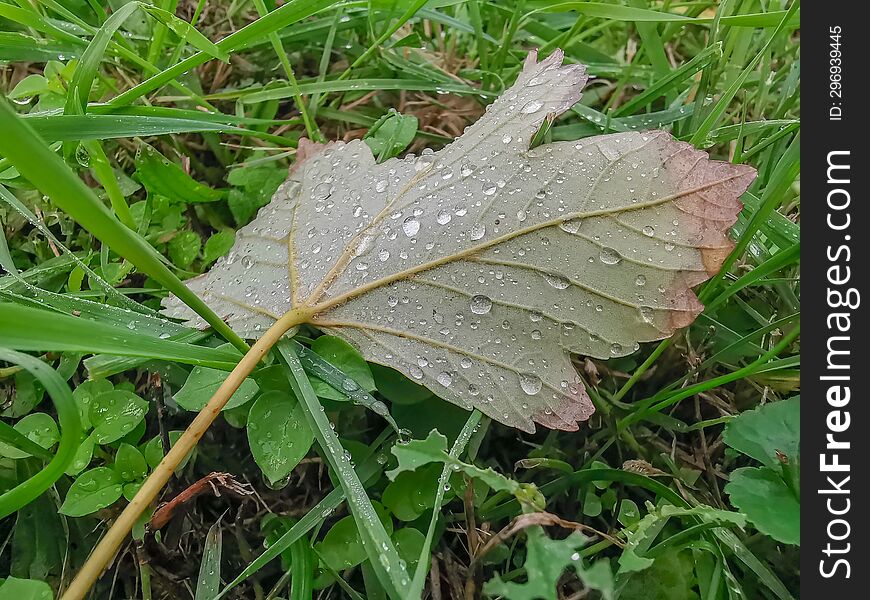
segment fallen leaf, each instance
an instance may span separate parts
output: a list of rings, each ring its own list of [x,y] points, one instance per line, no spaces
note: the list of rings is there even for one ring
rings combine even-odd
[[[467,409],[477,408],[498,421],[531,432],[537,424],[572,431],[594,412],[570,353],[606,358],[631,354],[641,342],[664,338],[691,322],[703,308],[690,289],[717,272],[733,245],[726,235],[742,206],[738,198],[754,179],[754,168],[709,160],[706,154],[662,132],[627,132],[529,148],[529,142],[549,115],[560,115],[578,101],[587,78],[583,65],[561,65],[562,53],[557,50],[540,63],[532,51],[517,80],[463,135],[440,151],[377,163],[365,142],[301,143],[289,178],[253,222],[239,230],[233,250],[204,275],[187,283],[242,336],[258,337],[284,315],[281,325],[309,323],[354,345],[367,360],[395,368],[447,400]],[[166,313],[204,327],[204,321],[173,297],[165,301]]]

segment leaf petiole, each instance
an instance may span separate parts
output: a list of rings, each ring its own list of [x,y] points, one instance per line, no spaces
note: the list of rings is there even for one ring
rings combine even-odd
[[[63,595],[60,600],[82,600],[111,560],[145,509],[152,504],[179,464],[193,449],[234,393],[282,336],[309,316],[306,311],[292,310],[274,323],[243,357],[148,478],[103,537]]]

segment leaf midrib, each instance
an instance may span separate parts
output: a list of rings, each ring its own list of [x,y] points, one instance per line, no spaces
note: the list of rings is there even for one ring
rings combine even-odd
[[[485,242],[451,255],[442,257],[420,264],[381,278],[320,302],[310,303],[317,290],[314,291],[299,309],[307,318],[302,320],[309,320],[314,316],[356,297],[399,280],[406,279],[418,273],[471,256],[489,248],[518,237],[572,220],[601,216],[607,216],[659,206],[679,198],[700,192],[744,176],[742,172],[716,180],[657,199],[627,207],[582,212],[580,211],[544,221],[497,236]]]

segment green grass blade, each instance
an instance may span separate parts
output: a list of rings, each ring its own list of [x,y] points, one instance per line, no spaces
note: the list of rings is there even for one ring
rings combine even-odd
[[[290,83],[290,87],[294,91],[293,96],[295,103],[302,117],[308,136],[315,141],[325,141],[316,124],[310,114],[307,106],[301,95],[292,65],[283,46],[282,42],[277,33],[273,31],[268,34],[269,40]],[[257,11],[261,18],[267,15],[269,11],[266,6],[264,0],[253,0]]]
[[[63,58],[76,58],[83,52],[81,46],[60,42],[48,42],[31,37],[22,33],[14,32],[0,32],[0,61],[9,62],[45,62],[51,60],[59,60]]]
[[[6,517],[37,498],[57,481],[62,475],[74,458],[82,432],[82,427],[79,412],[66,381],[45,363],[31,356],[0,346],[0,360],[20,366],[34,375],[48,393],[56,409],[61,431],[61,439],[53,459],[37,474],[0,495],[0,518]]]
[[[617,21],[625,21],[639,23],[657,23],[706,24],[714,22],[714,17],[691,17],[681,14],[664,12],[620,5],[595,2],[566,2],[554,4],[547,2],[537,2],[533,4],[543,5],[538,12],[563,12],[569,10],[573,10],[591,17],[595,17]],[[755,28],[768,27],[775,27],[782,23],[790,27],[799,27],[799,15],[790,10],[729,16],[723,17],[718,21],[723,25]]]
[[[50,459],[54,456],[50,452],[15,429],[4,421],[0,421],[0,441],[19,450],[40,458]]]
[[[166,360],[227,370],[231,370],[241,357],[236,351],[203,347],[160,338],[152,333],[140,333],[135,330],[140,319],[138,315],[131,316],[132,329],[24,306],[0,303],[0,339],[5,346],[19,350],[94,353],[102,353],[126,356]]]
[[[118,221],[89,188],[46,145],[26,122],[15,114],[4,100],[0,105],[0,128],[5,132],[0,138],[0,154],[9,159],[19,172],[79,223],[118,254],[126,259],[171,291],[208,322],[216,331],[240,350],[247,351],[247,344],[220,319],[197,295],[190,291],[164,263],[160,256],[148,242]]]
[[[381,584],[394,600],[410,600],[414,597],[408,594],[410,581],[405,565],[376,513],[355,469],[345,456],[345,452],[311,385],[291,344],[285,341],[276,345],[280,355],[287,365],[290,385],[305,410],[319,444],[346,494],[348,505],[364,542],[365,550]]]
[[[706,48],[678,68],[673,70],[627,102],[614,111],[615,116],[630,115],[642,107],[672,90],[679,84],[703,69],[722,54],[721,44],[716,43]]]
[[[42,138],[49,142],[56,141],[75,141],[122,138],[211,131],[212,132],[263,137],[260,132],[205,120],[173,118],[140,115],[121,116],[94,114],[86,115],[35,115],[24,118]]]
[[[217,594],[220,587],[220,580],[222,545],[221,517],[208,530],[204,544],[194,600],[212,600]]]
[[[65,114],[84,114],[87,110],[88,99],[101,62],[112,37],[125,20],[133,14],[139,6],[137,2],[129,2],[114,12],[96,33],[81,58],[74,74],[68,90],[65,110]]]
[[[799,2],[794,2],[785,14],[783,14],[779,23],[771,34],[762,48],[722,94],[708,115],[700,124],[690,139],[690,143],[697,146],[702,143],[724,114],[733,99],[744,85],[746,81],[773,42],[786,27],[799,8]],[[726,19],[722,19],[723,24]]]
[[[347,396],[352,402],[365,407],[384,419],[396,434],[400,434],[400,428],[390,414],[387,406],[381,401],[376,399],[357,385],[348,385],[347,381],[353,381],[337,367],[297,342],[291,341],[294,349],[306,373],[314,375],[332,387],[337,391]]]
[[[409,596],[414,598],[422,597],[430,563],[431,548],[446,488],[450,475],[454,472],[452,465],[445,463],[439,478],[436,489],[436,493],[433,511],[411,585]],[[451,447],[449,454],[452,458],[458,459],[463,452],[472,436],[476,431],[483,415],[478,411],[474,409]]]
[[[721,282],[738,258],[742,256],[762,224],[766,223],[770,215],[781,202],[783,196],[795,180],[800,171],[801,166],[800,153],[800,134],[798,134],[780,158],[771,178],[762,195],[760,207],[756,210],[733,250],[723,263],[718,274],[707,282],[699,295],[699,299],[703,303],[711,301]]]
[[[277,31],[336,4],[339,0],[291,0],[278,9],[231,34],[215,44],[220,51],[230,53],[243,49],[257,41],[261,41],[267,37],[269,33]],[[210,60],[211,56],[203,52],[198,53],[173,65],[113,99],[111,103],[115,105],[125,105],[161,87],[181,75]]]

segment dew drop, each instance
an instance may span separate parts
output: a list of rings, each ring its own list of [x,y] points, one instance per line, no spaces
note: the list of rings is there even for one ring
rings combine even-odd
[[[542,387],[542,380],[537,376],[530,373],[524,373],[520,375],[520,386],[524,393],[528,395],[535,395],[541,391]]]
[[[492,300],[488,297],[484,295],[476,295],[472,297],[470,304],[470,310],[475,314],[481,315],[489,313],[492,307]]]
[[[452,376],[447,372],[442,372],[438,374],[436,379],[439,384],[445,387],[449,387],[452,383]]]
[[[542,108],[543,102],[539,100],[533,100],[523,106],[520,112],[524,114],[531,114],[536,112]]]
[[[569,281],[564,277],[558,275],[550,274],[545,274],[544,276],[548,284],[552,287],[556,289],[566,289],[569,285]]]
[[[559,226],[559,228],[566,232],[573,234],[577,233],[580,227],[581,223],[581,219],[572,219],[562,222]]]
[[[486,226],[480,223],[476,223],[471,227],[470,234],[470,239],[474,241],[480,240],[486,233]]]
[[[610,265],[616,265],[621,261],[621,257],[617,251],[613,249],[608,247],[604,247],[601,251],[599,257],[602,263]]]
[[[437,223],[441,225],[445,225],[449,223],[452,219],[452,215],[448,211],[442,210],[437,214],[436,219]]]
[[[407,237],[413,237],[419,232],[420,228],[420,222],[414,217],[408,217],[403,221],[402,226],[403,231]]]

